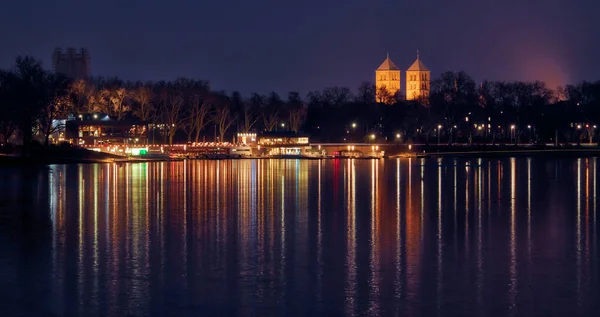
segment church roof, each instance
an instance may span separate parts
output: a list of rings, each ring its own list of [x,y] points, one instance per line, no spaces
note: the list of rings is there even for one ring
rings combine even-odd
[[[400,70],[393,62],[389,57],[389,54],[387,57],[377,70]]]
[[[419,58],[419,56],[417,56],[417,58],[415,62],[406,70],[409,71],[429,71],[429,70],[423,63]]]

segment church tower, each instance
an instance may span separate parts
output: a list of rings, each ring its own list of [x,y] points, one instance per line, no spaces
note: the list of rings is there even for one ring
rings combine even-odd
[[[420,59],[418,50],[417,53],[417,58],[415,62],[407,69],[406,74],[406,100],[426,100],[429,98],[430,88],[430,71],[423,63]]]
[[[389,103],[393,102],[392,99],[400,90],[400,85],[401,81],[400,76],[400,69],[394,64],[390,58],[388,53],[387,57],[384,61],[375,72],[376,78],[376,95],[379,102],[384,102]],[[387,100],[383,100],[383,95],[382,97],[381,91],[387,91]]]

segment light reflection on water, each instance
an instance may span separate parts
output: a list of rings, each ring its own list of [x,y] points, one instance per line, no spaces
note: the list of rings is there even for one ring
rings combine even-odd
[[[426,159],[301,161],[289,160],[194,161],[127,164],[58,165],[36,170],[0,170],[0,177],[11,181],[0,190],[1,239],[0,252],[0,297],[7,301],[0,310],[11,313],[1,315],[40,314],[100,316],[113,315],[336,315],[474,316],[593,315],[600,308],[595,299],[600,295],[596,216],[597,158],[561,160],[527,159],[495,160]]]

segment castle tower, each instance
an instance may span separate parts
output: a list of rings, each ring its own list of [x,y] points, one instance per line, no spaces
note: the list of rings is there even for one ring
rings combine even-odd
[[[407,69],[406,74],[406,100],[426,100],[429,98],[430,88],[430,71],[423,63],[420,59],[418,50],[417,53],[417,58],[415,62]]]
[[[392,97],[396,96],[400,89],[401,78],[400,69],[393,63],[388,54],[386,58],[376,71],[376,94],[378,102],[392,103],[393,101]],[[386,91],[389,98],[383,98],[381,91]]]
[[[90,56],[87,50],[84,48],[78,51],[73,48],[68,48],[64,53],[59,47],[53,51],[52,60],[53,71],[58,74],[61,74],[73,79],[86,79],[90,77]]]

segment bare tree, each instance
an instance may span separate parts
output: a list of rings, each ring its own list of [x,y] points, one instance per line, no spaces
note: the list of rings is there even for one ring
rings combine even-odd
[[[232,115],[229,103],[226,101],[220,101],[216,108],[215,108],[212,121],[217,125],[219,132],[219,141],[223,142],[225,135],[227,131],[235,121],[237,118]]]
[[[166,135],[169,145],[173,145],[173,139],[177,131],[182,128],[183,123],[185,119],[183,115],[184,110],[183,103],[183,99],[179,91],[176,91],[172,88],[161,93],[160,100],[159,115],[162,119],[163,124],[166,126]]]
[[[77,80],[72,82],[69,88],[68,92],[71,97],[72,104],[76,111],[90,113],[94,112],[94,107],[95,105],[93,101],[94,89],[91,85],[84,80]]]
[[[43,107],[47,105],[52,99],[53,94],[49,88],[49,77],[46,71],[42,68],[40,63],[31,57],[17,57],[16,64],[14,70],[2,73],[3,106],[9,106],[13,108],[15,112],[14,122],[16,122],[21,135],[24,146],[22,154],[24,156],[28,155],[27,146],[29,146],[33,138],[33,130],[39,117],[39,113]]]
[[[214,99],[213,97],[207,96],[203,98],[199,95],[195,95],[192,100],[192,109],[191,116],[195,133],[195,143],[199,142],[199,137],[202,130],[210,123],[209,116],[210,111],[213,107]]]
[[[95,91],[95,92],[91,97],[91,101],[94,105],[93,108],[94,110],[106,113],[112,115],[111,109],[112,110],[110,98],[112,92],[107,88],[103,88]]]
[[[300,127],[304,122],[306,118],[307,112],[307,106],[305,105],[300,105],[302,106],[290,109],[289,110],[289,118],[290,130],[297,133],[299,131]]]
[[[134,113],[140,120],[145,121],[150,121],[152,114],[153,110],[153,106],[152,102],[153,98],[153,92],[149,87],[145,86],[139,86],[132,92],[132,96],[135,103]]]
[[[267,131],[273,131],[277,125],[278,120],[279,110],[277,109],[270,110],[268,109],[263,109],[262,113],[261,114],[263,119],[263,123]]]
[[[373,104],[375,100],[376,90],[375,86],[371,83],[367,82],[364,82],[359,86],[358,90],[358,94],[356,97],[356,101],[363,104]]]
[[[289,126],[290,130],[297,133],[298,132],[306,117],[308,107],[303,103],[299,95],[299,93],[295,92],[290,92],[288,95],[288,100],[287,105]]]
[[[279,114],[281,107],[283,103],[278,95],[274,91],[269,95],[267,103],[262,106],[261,113],[262,117],[264,126],[267,131],[273,131],[277,125],[279,118]]]
[[[250,132],[250,131],[258,121],[259,117],[256,115],[256,111],[252,104],[253,103],[246,101],[248,102],[244,102],[243,109],[243,114],[242,131],[240,132],[246,133]]]
[[[129,92],[123,87],[112,90],[111,89],[108,97],[111,105],[111,114],[115,115],[118,121],[122,119],[124,115],[130,108],[124,100],[129,97]]]
[[[46,106],[41,109],[40,115],[38,121],[38,127],[44,138],[44,145],[48,147],[50,136],[58,132],[64,131],[65,126],[60,119],[64,119],[72,109],[72,103],[66,95],[56,95],[53,100],[49,102]]]
[[[393,97],[388,90],[386,86],[380,86],[380,87],[376,89],[376,101],[379,103],[392,103],[394,98]]]

